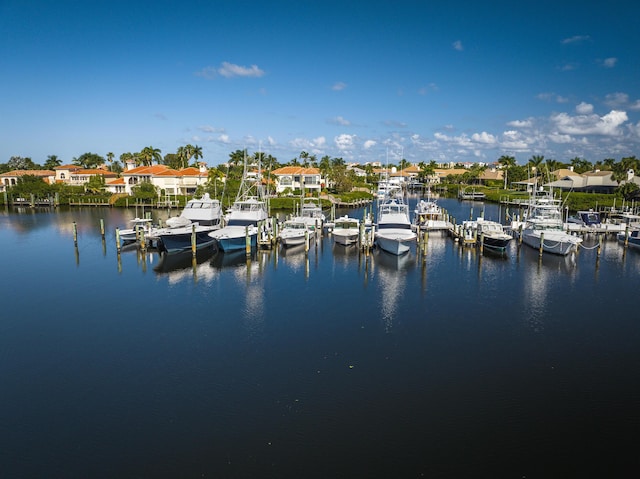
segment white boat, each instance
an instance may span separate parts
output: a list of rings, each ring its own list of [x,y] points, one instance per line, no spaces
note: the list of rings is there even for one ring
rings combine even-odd
[[[148,218],[137,218],[137,217],[131,220],[130,219],[131,226],[130,228],[126,228],[119,230],[119,234],[120,238],[124,244],[136,242],[140,237],[140,233],[143,233],[147,238],[152,231],[153,227],[152,219]]]
[[[488,248],[500,252],[504,252],[513,238],[513,237],[505,232],[502,224],[500,223],[482,218],[478,218],[474,221],[467,221],[463,222],[471,233],[473,238],[474,243],[478,245],[482,244],[483,248]]]
[[[402,193],[402,185],[399,179],[395,178],[389,179],[387,175],[382,175],[378,183],[376,195],[379,200],[383,200],[387,197],[392,197],[398,195]]]
[[[322,231],[323,225],[325,219],[320,202],[312,199],[307,199],[303,201],[300,213],[300,216],[310,229],[315,230],[317,229]]]
[[[346,246],[357,243],[360,232],[360,220],[345,215],[335,220],[332,233],[335,243]]]
[[[284,222],[278,234],[278,239],[283,246],[286,247],[301,245],[305,244],[305,241],[312,241],[314,238],[314,233],[303,218],[299,217],[294,217]]]
[[[258,241],[258,235],[266,234],[268,214],[266,203],[263,198],[263,193],[260,172],[247,172],[246,161],[245,159],[245,169],[239,191],[234,202],[225,218],[226,223],[224,227],[209,234],[217,243],[219,248],[225,252],[246,249],[248,240],[252,249],[257,247]]]
[[[205,193],[202,198],[194,198],[188,201],[179,216],[175,217],[171,217],[166,220],[167,227],[176,227],[187,226],[192,223],[196,222],[203,226],[219,226],[221,222],[222,214],[221,206],[219,200],[211,198],[209,194]]]
[[[411,243],[416,241],[418,235],[413,231],[409,216],[409,208],[401,196],[395,196],[393,197],[388,197],[380,203],[378,210],[377,222],[375,234],[375,240],[378,246],[383,250],[395,255],[400,255],[409,251]]]
[[[617,233],[616,237],[619,242],[626,246],[629,246],[635,248],[640,248],[640,228],[634,228],[632,229],[628,229],[624,231]]]
[[[522,242],[538,250],[542,247],[541,251],[561,255],[566,255],[577,250],[578,246],[582,243],[582,239],[566,232],[562,218],[562,209],[560,200],[552,197],[550,193],[533,194],[529,202],[528,209],[524,223],[520,224],[515,221],[512,225],[512,231],[522,235]]]
[[[419,200],[414,210],[413,224],[416,230],[427,230],[446,229],[448,225],[444,217],[444,213],[442,209],[431,195],[430,191],[427,192],[427,197]]]
[[[206,192],[203,197],[189,200],[183,209],[180,215],[167,219],[165,227],[153,229],[149,234],[151,241],[156,240],[158,249],[168,253],[177,253],[182,251],[205,248],[210,246],[215,242],[207,235],[220,227],[222,213],[219,200],[211,198]]]

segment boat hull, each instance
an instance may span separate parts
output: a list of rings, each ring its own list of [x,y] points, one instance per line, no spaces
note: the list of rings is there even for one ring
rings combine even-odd
[[[176,253],[189,250],[193,248],[192,232],[185,232],[183,233],[163,234],[159,235],[158,248],[159,249],[168,253]],[[195,245],[196,249],[201,249],[212,245],[216,242],[209,235],[210,230],[204,230],[195,232]]]
[[[411,243],[415,242],[416,238],[414,234],[413,237],[396,235],[382,235],[378,234],[376,237],[376,243],[381,249],[391,254],[398,255],[403,255],[409,251]]]
[[[247,244],[247,235],[250,246],[252,249],[257,247],[257,227],[251,227],[248,228],[235,226],[228,226],[209,234],[216,241],[218,248],[224,252],[229,252],[241,250],[246,250]]]
[[[358,241],[359,232],[348,232],[344,231],[336,232],[334,229],[333,235],[335,243],[345,246],[356,244]]]
[[[530,231],[526,229],[522,233],[522,240],[526,245],[539,250],[542,242],[542,248],[543,252],[560,255],[566,255],[577,250],[577,248],[581,241],[581,239],[567,234],[563,232],[545,232],[543,238],[539,231]]]

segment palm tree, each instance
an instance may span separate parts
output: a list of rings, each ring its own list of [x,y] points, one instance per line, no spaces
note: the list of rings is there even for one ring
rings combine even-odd
[[[196,163],[198,159],[202,159],[203,158],[202,147],[196,145],[192,147],[192,152],[194,160],[194,165],[194,166],[198,166],[195,163]]]
[[[305,151],[302,151],[299,156],[300,159],[302,160],[301,163],[305,168],[309,166],[309,153]]]
[[[106,154],[106,158],[109,163],[109,170],[111,171],[112,166],[114,157],[115,156],[113,152],[109,152]]]
[[[497,160],[499,164],[503,167],[504,171],[504,189],[507,190],[508,178],[508,172],[510,168],[516,165],[516,160],[513,156],[503,155]]]
[[[58,159],[57,155],[48,155],[47,159],[44,165],[43,166],[44,169],[52,170],[56,167],[61,165],[62,161]]]
[[[534,176],[539,176],[540,174],[540,167],[541,165],[545,160],[543,155],[533,155],[529,160],[528,165],[531,169],[531,170],[535,172]]]
[[[153,147],[149,146],[144,148],[138,155],[143,165],[147,166],[151,166],[154,160],[158,162],[158,163],[162,161],[161,150]]]

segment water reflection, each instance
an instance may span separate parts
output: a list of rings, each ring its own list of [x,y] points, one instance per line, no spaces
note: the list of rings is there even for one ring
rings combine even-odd
[[[553,290],[567,290],[567,285],[575,281],[576,267],[576,258],[575,253],[564,256],[547,254],[540,258],[535,251],[527,248],[519,252],[524,255],[524,260],[527,264],[523,271],[524,279],[523,303],[525,320],[535,332],[543,332],[545,319],[554,313],[549,310],[549,303]]]
[[[384,326],[385,332],[391,332],[397,315],[398,307],[403,297],[407,282],[407,273],[415,267],[415,257],[412,252],[399,256],[393,255],[377,249],[373,254],[373,262],[372,264],[375,269],[375,278],[378,280],[381,318]]]
[[[158,264],[152,269],[160,276],[166,276],[170,284],[175,284],[187,280],[193,280],[193,282],[203,281],[206,283],[210,283],[218,276],[218,272],[212,267],[209,261],[215,253],[214,248],[205,248],[197,251],[195,256],[189,251],[169,254],[165,253],[159,255],[159,259]]]
[[[213,258],[211,262],[214,268],[223,272],[224,276],[233,279],[234,286],[238,288],[239,298],[238,311],[241,311],[241,320],[250,340],[255,340],[263,337],[265,316],[265,284],[262,277],[265,271],[269,267],[271,260],[271,255],[276,254],[272,250],[258,250],[247,256],[244,251],[228,252],[218,252]]]

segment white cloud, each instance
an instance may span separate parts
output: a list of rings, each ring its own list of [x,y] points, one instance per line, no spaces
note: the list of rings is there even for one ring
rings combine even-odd
[[[218,76],[222,76],[226,78],[239,77],[255,77],[255,78],[264,76],[265,72],[256,65],[252,65],[248,67],[238,65],[227,62],[223,62],[221,67],[217,68],[209,66],[205,67],[195,74],[206,79],[212,79]]]
[[[530,118],[526,120],[514,120],[507,123],[508,126],[511,126],[517,128],[529,128],[533,126],[533,122]]]
[[[629,100],[628,94],[620,92],[614,92],[616,93],[606,94],[604,103],[611,108],[618,108],[627,104]]]
[[[459,51],[463,51],[464,49],[464,48],[461,41],[459,40],[453,42],[452,46],[455,50]]]
[[[588,115],[592,113],[593,113],[593,105],[583,102],[582,102],[576,106],[576,112],[581,115]]]
[[[438,86],[434,83],[429,83],[429,84],[425,86],[418,89],[418,94],[423,96],[433,91],[438,91]]]
[[[337,148],[342,151],[352,149],[354,145],[354,141],[356,137],[355,135],[342,134],[334,138],[334,142]]]
[[[580,64],[574,63],[569,63],[562,65],[560,68],[561,71],[572,71],[577,69],[579,65]]]
[[[222,142],[220,143],[228,144],[230,143],[230,139],[229,135],[225,134],[221,134],[218,138],[218,141]]]
[[[602,63],[605,68],[613,68],[616,64],[618,59],[614,57],[610,57],[603,60]]]
[[[264,76],[265,72],[261,69],[255,65],[248,67],[232,64],[227,62],[223,62],[222,67],[218,69],[218,73],[223,76],[228,78],[235,77],[260,77]]]
[[[347,86],[347,84],[343,82],[337,82],[330,88],[334,91],[340,91],[344,90]]]
[[[593,135],[616,136],[621,134],[620,126],[628,120],[626,112],[622,111],[613,110],[600,118],[597,114],[584,114],[575,116],[571,116],[566,113],[560,113],[552,116],[551,120],[561,133],[572,135]]]
[[[637,100],[628,106],[629,109],[635,111],[640,110],[640,100]]]
[[[563,39],[561,42],[563,44],[577,44],[585,42],[590,40],[590,36],[586,35],[576,35],[571,37]]]
[[[474,133],[471,137],[471,139],[475,142],[482,143],[487,145],[491,145],[496,144],[497,140],[495,136],[487,133],[483,131],[482,133]]]
[[[350,126],[351,124],[350,122],[341,116],[338,116],[330,120],[330,123],[342,126]]]
[[[312,143],[315,148],[321,148],[325,146],[326,144],[326,139],[323,135],[312,140]]]
[[[363,143],[364,150],[365,149],[369,149],[373,147],[377,144],[377,142],[373,140],[368,140]]]
[[[224,128],[220,128],[207,125],[203,125],[203,126],[198,127],[198,129],[204,132],[209,133],[222,133],[225,131]]]
[[[544,101],[551,101],[559,103],[567,103],[568,99],[566,98],[551,92],[544,92],[546,93],[541,93],[535,96],[537,98]]]
[[[529,148],[529,144],[520,132],[511,130],[503,132],[503,138],[500,144],[501,148],[509,150],[525,150]]]

